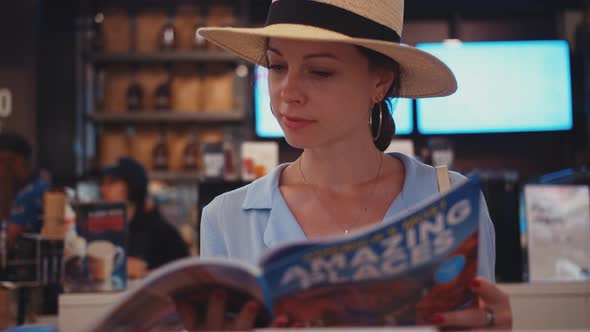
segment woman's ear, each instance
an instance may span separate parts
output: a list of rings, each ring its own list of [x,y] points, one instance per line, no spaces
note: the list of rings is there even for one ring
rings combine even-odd
[[[390,70],[380,69],[375,72],[376,77],[375,82],[376,94],[379,98],[379,101],[382,101],[385,97],[393,83],[396,78],[394,72]]]

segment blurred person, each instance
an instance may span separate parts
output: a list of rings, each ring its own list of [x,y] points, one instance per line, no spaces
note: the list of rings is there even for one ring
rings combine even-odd
[[[13,200],[10,204],[10,211],[6,221],[6,225],[8,252],[12,251],[19,236],[25,233],[40,233],[43,225],[43,196],[50,188],[49,182],[41,176],[39,172],[33,169],[31,160],[32,152],[31,144],[21,135],[12,132],[0,133],[0,163],[3,167],[4,176],[10,177],[7,183],[11,188],[6,189],[12,193]],[[31,293],[31,289],[26,287],[19,287],[17,298],[17,324],[24,324],[31,302],[31,297],[38,293]],[[59,284],[46,285],[38,296],[43,296],[47,312],[55,311],[59,289]]]
[[[127,273],[130,278],[142,278],[150,271],[176,259],[188,256],[188,247],[174,226],[166,221],[157,209],[147,204],[148,184],[148,176],[143,166],[135,160],[128,158],[120,158],[115,164],[102,170],[102,174],[100,190],[103,200],[110,202],[124,202],[127,207],[127,216],[129,231],[127,257]]]
[[[10,213],[7,219],[7,235],[9,247],[13,246],[18,236],[24,233],[40,233],[42,228],[43,220],[43,196],[45,192],[49,190],[50,186],[49,182],[33,169],[31,162],[32,148],[26,139],[19,134],[7,132],[0,134],[0,163],[4,165],[11,176],[11,190],[14,196]]]

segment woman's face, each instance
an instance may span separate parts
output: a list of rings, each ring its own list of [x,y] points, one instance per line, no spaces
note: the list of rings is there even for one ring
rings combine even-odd
[[[355,46],[337,43],[301,41],[284,39],[271,39],[266,53],[269,64],[269,92],[274,115],[278,120],[290,145],[299,148],[310,148],[361,139],[369,141],[371,136],[368,124],[369,112],[375,101],[384,96],[391,83],[393,74],[387,74],[369,69],[369,61]]]

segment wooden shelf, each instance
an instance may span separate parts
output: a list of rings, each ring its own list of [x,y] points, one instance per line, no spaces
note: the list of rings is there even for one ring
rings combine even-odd
[[[204,50],[202,51],[175,51],[165,52],[143,53],[91,53],[87,55],[88,60],[96,64],[123,63],[145,63],[178,62],[224,62],[237,63],[242,61],[240,58],[227,52],[219,50]]]
[[[196,170],[192,171],[149,171],[149,179],[158,181],[181,182],[192,182],[199,183],[202,179],[202,174]]]
[[[198,112],[200,111],[184,112],[156,111],[138,111],[133,113],[125,112],[101,112],[88,115],[95,123],[112,124],[137,124],[141,123],[145,124],[154,123],[193,124],[204,123],[202,124],[221,123],[225,124],[230,123],[241,123],[245,118],[245,113],[242,111],[218,112]]]

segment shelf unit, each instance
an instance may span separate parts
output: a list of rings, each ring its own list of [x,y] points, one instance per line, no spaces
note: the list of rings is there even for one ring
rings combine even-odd
[[[78,105],[78,139],[79,153],[77,170],[80,175],[92,170],[93,162],[99,155],[97,133],[104,128],[129,128],[138,127],[169,128],[173,131],[177,128],[216,128],[220,129],[231,128],[238,133],[238,140],[250,138],[251,134],[246,129],[251,127],[251,96],[251,78],[252,66],[236,56],[217,48],[208,48],[196,50],[184,49],[157,51],[135,51],[133,46],[128,52],[106,50],[98,52],[94,50],[92,44],[94,17],[97,8],[92,8],[82,20],[82,28],[78,34],[78,67],[80,86],[78,92],[80,101]],[[202,66],[208,64],[222,64],[234,69],[235,107],[227,110],[209,109],[163,110],[145,109],[128,113],[124,108],[115,109],[111,106],[98,109],[95,96],[100,95],[100,79],[99,72],[113,66],[165,66],[188,65]],[[142,11],[144,7],[152,10],[156,8],[170,14],[172,7],[189,4],[182,0],[172,0],[165,4],[147,1],[130,7],[124,2],[102,1],[102,9],[117,8],[125,8],[132,16]],[[198,4],[190,3],[190,5],[207,6],[218,3],[233,6],[237,25],[248,26],[250,21],[250,0],[228,1],[207,1]],[[203,180],[201,176],[179,170],[151,172],[151,177],[157,180],[199,182]],[[134,19],[130,15],[129,19],[132,26],[132,33],[137,33]]]
[[[251,0],[139,0],[89,0],[77,20],[75,66],[77,75],[76,150],[76,172],[78,177],[90,174],[119,155],[130,154],[147,166],[153,156],[155,137],[154,132],[162,131],[166,132],[170,170],[148,170],[150,196],[166,220],[178,227],[185,236],[187,226],[194,231],[189,237],[193,249],[198,247],[199,220],[202,206],[211,202],[213,192],[217,194],[245,185],[244,182],[205,177],[204,169],[183,170],[184,150],[191,139],[186,135],[196,133],[206,141],[219,138],[220,132],[213,133],[208,129],[230,129],[235,144],[253,138],[252,66],[245,61],[218,48],[207,47],[194,50],[187,42],[189,20],[192,27],[205,22],[192,15],[196,12],[178,10],[181,6],[198,7],[198,15],[208,15],[215,6],[230,6],[236,26],[250,26]],[[163,51],[152,44],[154,31],[161,29],[162,13],[167,24],[172,16],[177,33],[176,49]],[[127,90],[131,81],[139,81],[143,90],[143,106],[133,112],[127,111]],[[171,85],[173,99],[168,110],[156,110],[155,92],[163,81]],[[117,24],[109,26],[108,33],[115,38],[97,44],[93,43],[95,19],[101,16],[105,25],[115,19]],[[233,88],[232,103],[224,97],[224,92]],[[208,16],[206,24],[222,26],[226,24],[210,20]],[[98,163],[104,150],[106,158]],[[129,36],[118,36],[124,32]],[[165,76],[173,80],[165,81]],[[98,133],[106,133],[103,138]]]

